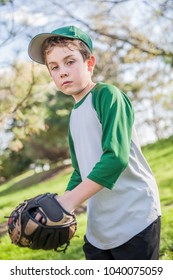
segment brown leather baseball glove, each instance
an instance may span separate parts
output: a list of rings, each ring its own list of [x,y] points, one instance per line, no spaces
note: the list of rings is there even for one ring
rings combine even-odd
[[[12,242],[16,245],[24,247],[28,247],[32,249],[42,249],[47,250],[54,249],[56,250],[62,246],[65,247],[61,250],[65,251],[70,243],[70,239],[74,236],[77,226],[76,218],[74,214],[68,213],[59,203],[54,197],[58,194],[45,193],[37,196],[33,198],[26,200],[15,208],[11,214],[8,221],[8,231]],[[37,220],[38,214],[41,219]]]

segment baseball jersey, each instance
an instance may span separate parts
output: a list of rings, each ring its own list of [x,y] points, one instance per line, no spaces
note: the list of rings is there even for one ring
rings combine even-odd
[[[67,186],[67,190],[71,190],[87,178],[105,187],[89,199],[87,205],[87,223],[86,236],[89,242],[99,249],[110,249],[121,245],[143,230],[161,215],[159,195],[157,185],[151,170],[142,153],[140,147],[136,133],[134,122],[134,112],[130,101],[127,95],[114,86],[103,83],[97,83],[94,88],[77,103],[74,106],[71,113],[69,125],[69,146],[74,170]]]

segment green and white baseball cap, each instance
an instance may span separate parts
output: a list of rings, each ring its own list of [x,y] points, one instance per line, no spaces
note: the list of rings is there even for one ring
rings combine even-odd
[[[62,37],[74,39],[78,39],[82,41],[87,45],[91,52],[92,52],[92,41],[90,37],[84,32],[79,28],[74,26],[64,26],[66,27],[62,27],[55,30],[50,33],[42,33],[35,36],[31,41],[28,48],[28,53],[31,59],[38,63],[43,64],[45,64],[44,60],[43,55],[42,49],[44,41],[48,38],[57,36],[58,37]]]

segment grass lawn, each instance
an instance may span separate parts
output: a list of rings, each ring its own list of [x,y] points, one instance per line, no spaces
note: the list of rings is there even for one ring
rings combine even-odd
[[[143,151],[152,169],[158,183],[161,200],[162,212],[161,248],[160,253],[160,259],[165,260],[173,260],[173,180],[173,173],[172,169],[173,163],[173,137],[166,140],[162,140],[154,144],[144,147]],[[42,174],[34,174],[33,171],[29,171],[16,177],[0,186],[0,233],[1,235],[1,230],[6,224],[6,220],[3,216],[8,216],[14,208],[18,204],[25,199],[32,197],[41,193],[50,192],[56,192],[61,195],[64,191],[71,174],[71,168],[69,167],[53,174],[49,172]],[[83,212],[77,216],[78,225],[77,236],[73,238],[70,245],[65,254],[62,252],[36,250],[32,250],[25,248],[20,248],[12,244],[11,243],[7,233],[2,235],[0,241],[0,260],[70,260],[81,260],[85,258],[82,250],[83,240],[86,224],[86,214]]]
[[[164,139],[154,144],[148,145],[145,147],[143,149],[144,154],[149,162],[158,184],[161,202],[162,214],[161,240],[160,259],[165,260],[173,260],[173,168],[172,170],[173,162],[173,136],[168,139]]]
[[[62,194],[68,181],[71,174],[71,168],[67,168],[61,171],[56,175],[42,182],[38,183],[42,179],[43,174],[34,174],[30,171],[23,174],[17,177],[5,184],[0,187],[0,194],[1,198],[0,207],[1,212],[0,219],[0,224],[6,222],[6,219],[4,217],[10,213],[16,205],[25,199],[32,197],[41,193],[50,192],[55,192],[59,194]],[[8,234],[3,235],[0,242],[0,259],[4,260],[56,260],[72,259],[77,260],[84,259],[83,251],[81,250],[83,242],[83,233],[85,232],[86,218],[85,211],[79,215],[77,215],[78,227],[76,235],[72,240],[70,245],[65,253],[61,252],[38,250],[31,250],[27,248],[20,248],[12,244],[11,243]],[[33,184],[34,180],[37,183]]]

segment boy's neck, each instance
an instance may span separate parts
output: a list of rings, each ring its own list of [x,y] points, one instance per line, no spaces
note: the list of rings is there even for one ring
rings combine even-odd
[[[87,86],[82,90],[83,91],[77,94],[73,95],[72,95],[75,101],[75,103],[78,103],[84,96],[85,98],[85,94],[86,96],[92,89],[92,88],[97,84],[91,81],[88,85],[87,83]]]

